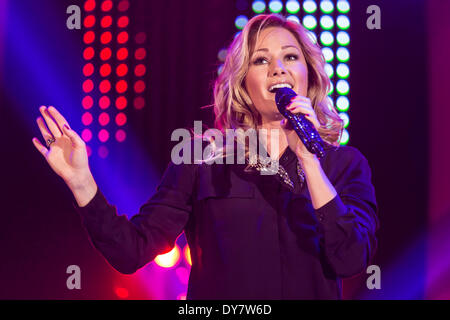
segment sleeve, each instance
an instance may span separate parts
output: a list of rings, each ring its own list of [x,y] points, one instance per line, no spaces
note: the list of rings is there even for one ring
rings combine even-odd
[[[176,165],[170,162],[154,195],[144,204],[140,208],[138,213],[129,219],[124,215],[118,215],[116,207],[108,203],[105,197],[99,189],[93,199],[85,207],[80,207],[75,203],[76,210],[80,214],[84,226],[88,233],[93,244],[113,267],[122,273],[129,274],[133,273],[152,260],[159,254],[165,253],[172,249],[177,238],[183,230],[189,218],[192,207],[192,193],[195,177],[195,165],[188,165],[184,164]]]
[[[363,271],[374,256],[377,246],[376,232],[379,226],[377,206],[374,187],[371,182],[371,172],[368,162],[358,150],[348,147],[347,151],[334,165],[339,164],[343,170],[338,175],[334,184],[337,194],[332,200],[320,208],[316,209],[316,214],[322,228],[324,252],[329,263],[338,277],[344,278],[353,276]]]

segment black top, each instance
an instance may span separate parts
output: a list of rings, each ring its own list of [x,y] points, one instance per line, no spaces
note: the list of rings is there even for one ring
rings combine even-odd
[[[297,157],[288,147],[280,159],[280,165],[284,167],[294,183],[294,189],[290,188],[277,176],[244,171],[245,165],[207,164],[169,164],[155,193],[140,209],[139,213],[128,220],[126,216],[117,214],[116,207],[109,204],[100,190],[85,207],[76,207],[91,238],[92,242],[114,268],[123,273],[130,274],[154,259],[157,255],[169,251],[184,229],[190,249],[192,265],[186,299],[341,299],[341,278],[351,276],[364,271],[375,251],[377,242],[375,235],[378,225],[376,200],[368,162],[356,148],[343,146],[336,149],[328,149],[325,157],[320,160],[323,170],[339,194],[319,209],[314,210],[306,184],[300,187],[297,171]]]

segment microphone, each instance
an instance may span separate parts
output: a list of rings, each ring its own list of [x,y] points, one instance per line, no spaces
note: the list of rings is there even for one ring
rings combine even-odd
[[[312,123],[307,119],[304,114],[294,114],[285,108],[290,104],[293,97],[298,95],[290,88],[285,87],[283,88],[277,88],[276,90],[275,101],[278,109],[281,114],[288,120],[303,143],[307,149],[307,150],[321,158],[325,155],[324,148],[324,142]]]

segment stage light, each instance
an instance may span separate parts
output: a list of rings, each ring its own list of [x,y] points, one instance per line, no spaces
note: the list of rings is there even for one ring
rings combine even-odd
[[[112,54],[112,52],[110,48],[108,47],[104,48],[100,51],[100,59],[104,61],[110,59]]]
[[[117,24],[119,28],[123,28],[127,27],[129,23],[129,19],[128,16],[123,16],[118,19]]]
[[[334,85],[332,81],[330,81],[330,86],[329,90],[328,95],[332,95],[334,92]]]
[[[144,108],[145,104],[145,99],[142,97],[136,97],[134,100],[133,104],[135,109],[141,110],[140,109]]]
[[[221,49],[218,53],[217,57],[219,61],[224,62],[226,58],[227,52],[227,50],[225,49]]]
[[[349,59],[350,54],[348,49],[344,47],[339,47],[336,52],[337,59],[341,62],[347,62]]]
[[[157,256],[154,260],[157,265],[164,268],[171,268],[175,266],[179,263],[180,259],[180,250],[177,244],[176,243],[172,250],[167,253],[160,255]]]
[[[256,14],[260,14],[264,12],[266,8],[266,5],[264,1],[258,0],[253,2],[252,7],[253,10]]]
[[[82,119],[82,121],[83,125],[87,126],[91,124],[93,121],[93,117],[91,113],[89,112],[84,112],[81,119]]]
[[[88,31],[84,34],[83,39],[84,43],[86,44],[90,44],[94,42],[95,38],[95,33],[92,31]]]
[[[84,27],[86,28],[90,28],[94,26],[96,20],[94,15],[89,15],[85,17],[84,22]]]
[[[128,290],[126,288],[118,287],[114,289],[114,291],[117,296],[118,297],[122,299],[124,299],[128,298],[129,294]]]
[[[331,64],[327,63],[326,63],[324,67],[325,71],[330,79],[331,78],[332,78],[334,74],[333,66]]]
[[[349,77],[350,70],[349,69],[348,65],[344,64],[345,63],[340,63],[336,68],[336,72],[338,77],[342,79],[345,79]]]
[[[348,111],[349,107],[349,99],[345,96],[339,96],[336,101],[336,107],[340,112],[344,112]]]
[[[128,101],[127,100],[124,96],[120,96],[116,99],[115,104],[116,108],[120,110],[126,109]]]
[[[81,133],[81,138],[84,140],[82,141],[89,142],[92,138],[92,133],[90,129],[84,128],[86,129],[83,129]]]
[[[121,142],[125,141],[126,137],[126,132],[124,130],[120,129],[116,131],[115,137],[118,142]]]
[[[186,262],[187,262],[191,267],[192,263],[190,252],[190,248],[189,245],[186,244],[183,250],[183,254]]]
[[[105,158],[108,156],[109,152],[107,147],[102,145],[98,149],[98,153],[99,157],[104,159]]]
[[[110,11],[112,8],[113,4],[111,0],[107,0],[103,1],[103,2],[101,6],[101,10],[105,12]]]
[[[106,16],[102,18],[100,23],[102,28],[107,28],[111,26],[112,24],[112,20],[111,16]]]
[[[138,44],[143,44],[146,40],[146,36],[145,32],[138,32],[135,37],[135,42]]]
[[[295,15],[290,15],[285,18],[289,21],[295,22],[296,23],[300,25],[301,23],[299,18]]]
[[[94,57],[95,53],[94,49],[92,47],[88,47],[83,50],[83,58],[86,60],[90,60]]]
[[[340,145],[344,145],[348,144],[349,140],[349,134],[347,130],[345,129],[343,129],[342,136],[341,135]]]
[[[142,93],[145,89],[146,86],[144,81],[140,80],[139,80],[135,82],[134,87],[134,91],[137,93]]]
[[[100,74],[102,77],[106,77],[110,75],[111,73],[111,66],[108,64],[103,64],[102,66],[101,64],[100,70]]]
[[[117,114],[115,118],[115,121],[118,126],[122,126],[126,124],[127,120],[127,119],[126,115],[122,112],[121,112]]]
[[[278,13],[282,11],[283,7],[283,3],[279,0],[271,0],[269,3],[269,10],[273,13]]]
[[[298,1],[296,0],[288,0],[286,3],[286,11],[291,14],[296,14],[298,13],[300,9],[300,5]]]
[[[134,72],[137,77],[141,77],[145,75],[146,71],[146,68],[144,64],[138,64],[140,65],[136,65]]]
[[[347,128],[349,124],[350,119],[349,118],[348,114],[344,112],[340,112],[342,113],[339,113],[340,118],[344,121],[344,128]]]
[[[317,6],[315,2],[311,0],[307,0],[303,2],[303,7],[304,11],[311,14],[315,12],[317,10]]]
[[[242,30],[248,21],[248,19],[247,17],[243,15],[239,15],[235,20],[235,26],[237,29]]]
[[[343,15],[341,15],[337,17],[336,23],[339,28],[343,30],[347,30],[350,26],[350,21],[348,17]]]
[[[99,141],[103,142],[103,143],[107,141],[109,138],[109,132],[105,129],[101,129],[98,134],[98,137]]]
[[[146,50],[143,48],[138,48],[135,52],[135,58],[138,60],[143,60],[146,56]]]
[[[117,41],[119,44],[123,44],[127,42],[128,40],[128,32],[124,31],[123,31],[119,33],[117,37]]]
[[[325,31],[320,34],[320,40],[323,46],[329,46],[333,45],[334,41],[334,37],[332,33],[328,31]]]
[[[99,116],[98,121],[101,126],[105,126],[110,122],[110,118],[108,113],[104,112],[102,112]]]
[[[218,77],[222,72],[224,67],[224,64],[221,64],[218,68],[217,73]]]
[[[95,0],[87,0],[84,5],[84,10],[87,11],[93,11],[95,9],[96,5],[96,4]]]
[[[323,55],[326,62],[332,62],[334,58],[334,54],[333,50],[328,47],[323,47],[322,50]]]
[[[99,91],[104,94],[110,91],[111,89],[111,85],[110,81],[105,79],[106,80],[102,80],[99,85]]]
[[[116,69],[116,73],[118,77],[122,77],[126,75],[128,72],[128,66],[125,64],[122,64],[118,65]]]
[[[84,92],[87,93],[91,92],[94,88],[94,84],[92,80],[88,79],[83,82],[82,87]]]
[[[92,63],[87,63],[83,68],[83,72],[84,76],[88,77],[92,75],[94,72],[94,67]]]
[[[332,13],[334,9],[334,6],[332,2],[328,0],[322,0],[320,3],[320,8],[323,13],[328,14]]]
[[[128,90],[128,85],[126,81],[124,80],[119,80],[116,84],[116,89],[117,93],[123,93]]]
[[[91,96],[85,96],[82,100],[82,105],[84,109],[88,109],[92,108],[93,104],[93,100]]]
[[[334,21],[332,17],[328,15],[325,15],[320,18],[320,24],[322,28],[322,29],[327,30],[331,30],[334,26]]]
[[[338,80],[337,85],[336,83],[336,88],[337,92],[341,95],[347,95],[349,92],[349,83],[345,80]]]
[[[120,2],[119,2],[118,6],[118,10],[122,12],[128,10],[130,5],[129,1],[128,0],[124,0]]]
[[[350,37],[348,33],[344,31],[339,31],[336,36],[338,44],[342,46],[344,46],[348,45],[350,41]]]
[[[103,32],[100,37],[100,42],[103,44],[107,44],[112,41],[112,36],[111,32],[107,31],[105,32]]]
[[[316,32],[310,31],[308,31],[307,35],[308,35],[312,42],[316,44],[317,42],[317,37],[315,33]]]
[[[107,109],[110,105],[111,102],[109,97],[107,96],[102,96],[101,98],[100,96],[99,103],[99,107],[102,109]]]
[[[342,13],[348,13],[350,9],[350,5],[349,5],[348,1],[344,0],[338,0],[336,6],[338,11]]]
[[[116,55],[118,60],[125,60],[128,56],[128,49],[126,48],[120,48],[117,52],[117,54]]]
[[[315,28],[316,28],[317,24],[316,18],[314,16],[310,15],[307,15],[303,17],[303,25],[306,29],[311,30]]]

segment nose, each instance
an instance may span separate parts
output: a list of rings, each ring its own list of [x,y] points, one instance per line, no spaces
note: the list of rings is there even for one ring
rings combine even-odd
[[[286,70],[282,62],[278,58],[277,60],[273,62],[273,65],[270,71],[270,74],[273,76],[278,76],[286,74]]]

